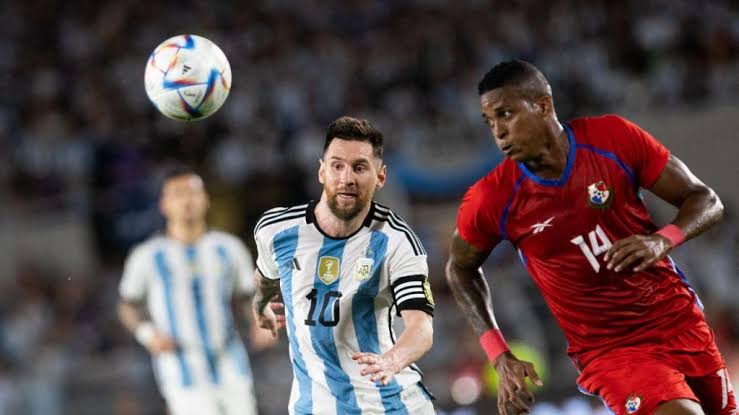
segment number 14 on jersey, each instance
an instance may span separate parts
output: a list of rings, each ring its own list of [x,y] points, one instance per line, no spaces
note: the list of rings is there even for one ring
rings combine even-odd
[[[600,271],[601,266],[597,259],[597,256],[603,254],[611,248],[612,244],[608,237],[599,225],[596,225],[595,230],[588,232],[588,240],[586,241],[583,235],[579,235],[571,240],[570,242],[578,246],[596,273]]]

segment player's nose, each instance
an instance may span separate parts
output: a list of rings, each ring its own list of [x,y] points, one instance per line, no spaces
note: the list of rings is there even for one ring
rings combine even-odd
[[[493,133],[494,137],[498,140],[505,140],[508,134],[506,129],[500,124],[496,124],[494,128],[493,129]]]
[[[344,184],[350,184],[354,182],[354,177],[355,179],[354,172],[350,169],[343,169],[343,170],[340,174],[339,179],[340,177],[340,182]]]

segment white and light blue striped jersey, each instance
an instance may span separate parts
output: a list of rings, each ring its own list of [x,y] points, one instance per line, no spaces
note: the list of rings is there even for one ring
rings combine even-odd
[[[263,276],[270,279],[279,279],[285,308],[288,336],[294,376],[289,408],[290,414],[418,414],[418,408],[428,408],[430,396],[421,382],[420,372],[415,365],[401,370],[390,384],[384,386],[360,374],[361,367],[350,357],[357,352],[384,353],[394,346],[393,320],[403,309],[417,309],[432,314],[434,307],[427,276],[428,270],[426,253],[420,241],[408,225],[387,208],[373,202],[371,209],[361,228],[354,234],[344,238],[334,238],[327,235],[319,228],[314,215],[315,202],[306,205],[272,209],[261,217],[254,231],[258,250],[257,266]]]
[[[162,387],[185,387],[222,383],[223,377],[235,373],[251,377],[249,363],[234,325],[231,307],[231,296],[237,293],[252,294],[255,288],[253,279],[254,267],[251,255],[239,239],[225,232],[209,231],[193,244],[186,244],[163,235],[157,235],[134,247],[126,261],[119,289],[121,298],[128,301],[145,302],[153,324],[160,330],[170,335],[178,346],[176,352],[157,355],[154,359],[156,379]],[[236,367],[223,370],[227,361]]]

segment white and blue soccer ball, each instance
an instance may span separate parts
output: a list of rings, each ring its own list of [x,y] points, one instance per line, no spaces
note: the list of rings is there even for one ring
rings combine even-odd
[[[218,46],[209,40],[199,36],[186,34],[173,37],[160,44],[150,55],[145,69],[145,87],[148,97],[161,113],[172,119],[191,121],[202,119],[212,115],[222,106],[229,94],[232,78],[230,66],[226,56]]]

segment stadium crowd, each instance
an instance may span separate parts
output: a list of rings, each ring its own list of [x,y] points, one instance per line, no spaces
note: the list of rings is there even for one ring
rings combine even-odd
[[[120,414],[162,413],[163,403],[156,393],[146,354],[116,321],[115,306],[122,259],[130,247],[162,226],[156,202],[161,171],[174,160],[188,162],[203,172],[212,197],[211,224],[238,234],[252,247],[251,228],[266,208],[297,203],[319,195],[313,183],[325,125],[339,114],[362,114],[386,132],[391,184],[382,196],[417,229],[427,248],[437,304],[434,347],[420,364],[442,411],[461,414],[489,413],[494,406],[481,350],[450,296],[443,277],[443,266],[456,203],[467,185],[500,158],[480,117],[475,86],[482,73],[499,60],[514,55],[537,63],[552,82],[557,109],[564,119],[619,109],[638,110],[732,102],[739,94],[739,8],[729,1],[548,1],[489,2],[480,0],[395,2],[360,0],[336,2],[269,0],[258,2],[173,2],[128,0],[101,4],[94,2],[33,0],[4,4],[0,19],[0,140],[0,246],[5,247],[0,272],[0,414],[86,414],[113,407]],[[504,333],[531,346],[547,372],[534,414],[589,414],[604,410],[595,402],[579,396],[574,385],[575,370],[563,353],[564,340],[512,249],[498,252],[486,266],[497,293],[496,312]],[[157,113],[144,94],[143,75],[147,55],[164,39],[179,33],[196,33],[217,42],[230,59],[234,79],[231,95],[219,114],[193,125],[169,120]],[[739,378],[739,322],[736,220],[731,211],[725,222],[675,254],[692,279],[734,377]],[[278,348],[252,355],[257,393],[264,414],[283,414],[292,374],[284,341]],[[438,222],[447,223],[446,234],[435,231]],[[457,182],[438,174],[453,171]]]

